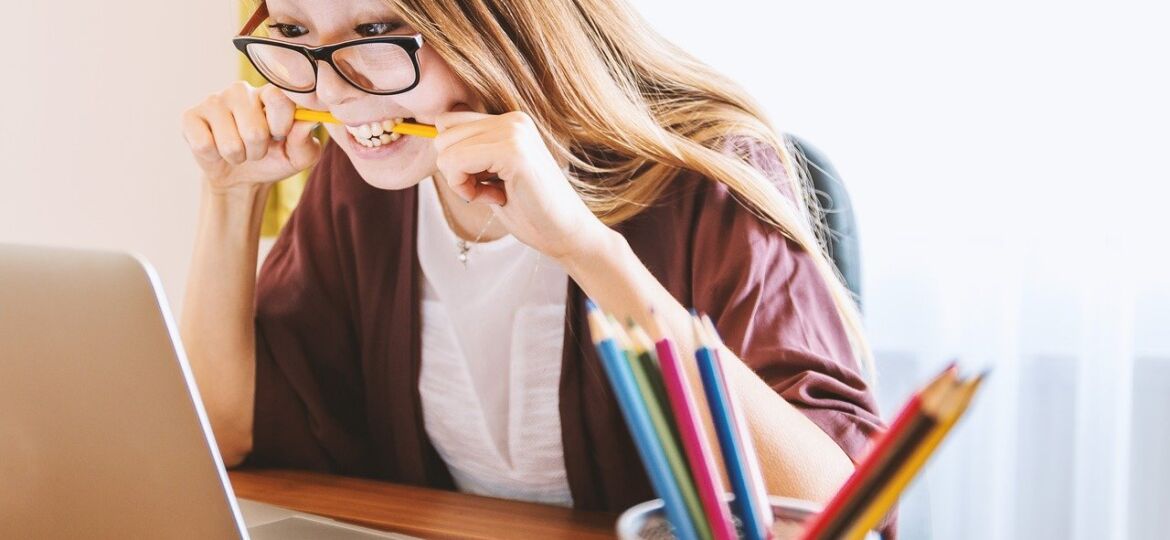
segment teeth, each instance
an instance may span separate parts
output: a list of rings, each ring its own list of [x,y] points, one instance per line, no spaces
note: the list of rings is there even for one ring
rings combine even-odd
[[[399,139],[401,135],[392,131],[396,125],[403,122],[404,118],[393,118],[383,120],[379,122],[373,122],[354,127],[346,125],[345,128],[356,140],[364,146],[372,148],[390,143]]]

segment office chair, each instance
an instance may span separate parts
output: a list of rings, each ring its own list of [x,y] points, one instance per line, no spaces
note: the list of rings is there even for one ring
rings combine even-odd
[[[786,134],[787,138],[794,148],[797,164],[808,171],[813,188],[820,204],[824,210],[823,221],[826,231],[826,247],[834,264],[844,279],[845,285],[854,296],[859,308],[862,304],[861,287],[861,267],[857,227],[849,195],[838,173],[824,153],[804,140],[792,134]]]

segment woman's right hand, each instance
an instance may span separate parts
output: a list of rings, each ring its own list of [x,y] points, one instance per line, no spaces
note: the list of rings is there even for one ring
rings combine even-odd
[[[311,135],[316,123],[293,120],[295,104],[278,88],[270,84],[256,88],[243,81],[237,81],[222,91],[211,95],[182,114],[182,132],[203,172],[204,179],[212,190],[219,192],[278,181],[314,165],[321,155],[321,143]]]

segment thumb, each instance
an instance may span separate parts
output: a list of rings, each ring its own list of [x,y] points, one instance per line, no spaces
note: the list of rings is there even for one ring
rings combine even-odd
[[[306,169],[314,165],[321,155],[322,147],[320,140],[312,135],[313,130],[321,124],[310,122],[296,122],[290,130],[285,143],[285,152],[290,164],[294,166],[298,171]]]

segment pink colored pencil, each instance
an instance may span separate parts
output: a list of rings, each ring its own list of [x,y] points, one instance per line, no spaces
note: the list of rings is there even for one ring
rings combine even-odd
[[[716,471],[715,459],[701,425],[698,406],[673,343],[659,331],[663,327],[655,315],[651,329],[663,379],[670,406],[673,411],[686,457],[695,479],[701,502],[710,525],[715,540],[736,540],[738,536],[728,507],[723,501],[721,483]]]

